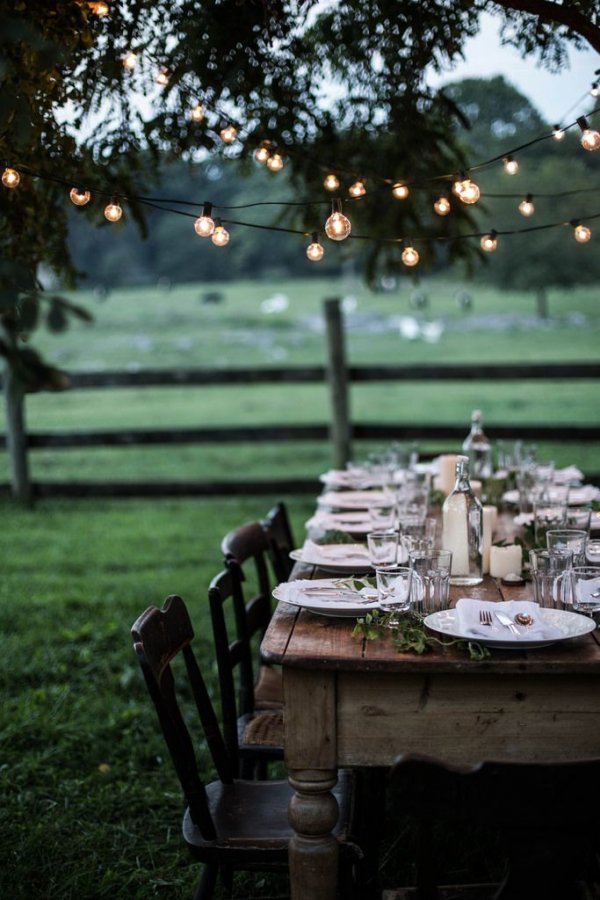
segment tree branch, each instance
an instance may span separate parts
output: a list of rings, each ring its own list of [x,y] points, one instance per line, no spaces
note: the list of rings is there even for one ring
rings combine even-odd
[[[554,22],[564,25],[583,38],[600,54],[600,27],[592,23],[588,17],[571,7],[560,5],[549,0],[493,0],[497,6],[537,16],[545,22]]]

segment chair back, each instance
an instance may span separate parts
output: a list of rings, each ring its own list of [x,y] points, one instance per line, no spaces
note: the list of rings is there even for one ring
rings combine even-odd
[[[136,653],[151,697],[154,703],[162,731],[188,804],[192,820],[206,840],[216,839],[216,831],[209,807],[204,783],[200,777],[192,740],[181,711],[172,664],[174,658],[181,654],[187,678],[210,753],[220,780],[225,783],[231,783],[234,776],[234,767],[227,751],[205,683],[190,645],[194,635],[188,611],[181,597],[173,595],[167,597],[161,610],[151,606],[137,619],[131,629]]]
[[[259,522],[250,522],[230,531],[222,540],[221,547],[226,567],[230,566],[232,560],[236,562],[241,579],[250,583],[246,569],[246,563],[253,565],[256,582],[252,585],[251,592],[245,603],[247,624],[250,635],[258,634],[262,637],[269,623],[272,611],[271,604],[271,589],[267,561],[269,546],[266,533]]]
[[[288,580],[294,563],[289,554],[295,547],[294,540],[285,504],[280,501],[271,509],[261,523],[267,537],[271,565],[276,579],[278,583]]]

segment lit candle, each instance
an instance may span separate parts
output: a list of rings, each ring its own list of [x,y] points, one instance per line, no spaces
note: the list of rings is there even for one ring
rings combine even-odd
[[[490,564],[489,562],[490,575],[495,578],[502,578],[509,574],[520,574],[522,566],[522,547],[518,545],[508,545],[506,546],[491,546],[490,551]]]

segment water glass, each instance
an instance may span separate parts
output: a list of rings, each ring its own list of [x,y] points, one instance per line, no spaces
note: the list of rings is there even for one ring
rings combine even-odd
[[[600,540],[588,540],[585,547],[586,565],[596,566],[600,566]]]
[[[581,566],[572,568],[570,573],[571,579],[571,600],[573,610],[592,617],[597,624],[600,622],[600,570],[593,566]]]
[[[447,608],[449,603],[449,592],[452,551],[442,550],[434,552],[428,551],[412,550],[409,555],[410,566],[414,573],[412,606],[414,611],[423,617],[440,610]]]
[[[369,516],[373,531],[395,530],[396,524],[396,508],[394,500],[389,501],[385,500],[378,504],[369,506]]]
[[[379,607],[385,612],[403,613],[409,610],[411,602],[411,593],[413,572],[409,567],[399,566],[390,566],[376,569],[376,575]]]
[[[532,550],[529,554],[533,593],[535,602],[544,608],[562,608],[570,602],[571,591],[570,572],[572,567],[573,557],[572,551],[567,549],[559,550]]]
[[[367,534],[367,544],[370,563],[375,568],[386,566],[392,566],[397,564],[398,546],[399,534],[395,531],[386,531],[382,532],[371,532]]]
[[[566,529],[551,530],[547,531],[546,536],[547,546],[549,551],[562,550],[560,551],[570,550],[573,555],[573,566],[580,566],[585,565],[585,546],[588,536],[587,531],[574,529]]]
[[[566,520],[566,512],[567,508],[566,503],[562,504],[554,504],[543,500],[534,503],[534,539],[537,547],[544,547],[546,544],[546,535],[548,531],[563,528]]]
[[[567,508],[566,519],[565,523],[566,527],[585,531],[589,533],[590,529],[591,521],[592,508],[591,504],[583,504],[576,506]]]
[[[412,520],[402,519],[400,527],[399,560],[404,564],[408,561],[410,551],[417,549],[421,551],[430,549],[430,541],[426,524],[426,520],[421,520],[412,518]]]

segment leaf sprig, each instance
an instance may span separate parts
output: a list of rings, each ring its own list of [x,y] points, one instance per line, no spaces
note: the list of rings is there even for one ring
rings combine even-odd
[[[444,646],[455,646],[459,649],[466,651],[471,659],[478,661],[491,657],[489,649],[476,641],[459,639],[455,640],[441,640],[427,631],[422,619],[412,613],[406,613],[397,618],[393,612],[383,613],[377,610],[368,612],[364,617],[358,618],[352,632],[352,638],[359,639],[374,640],[386,633],[390,634],[392,642],[399,652],[413,652],[421,655],[431,650],[435,645]]]

